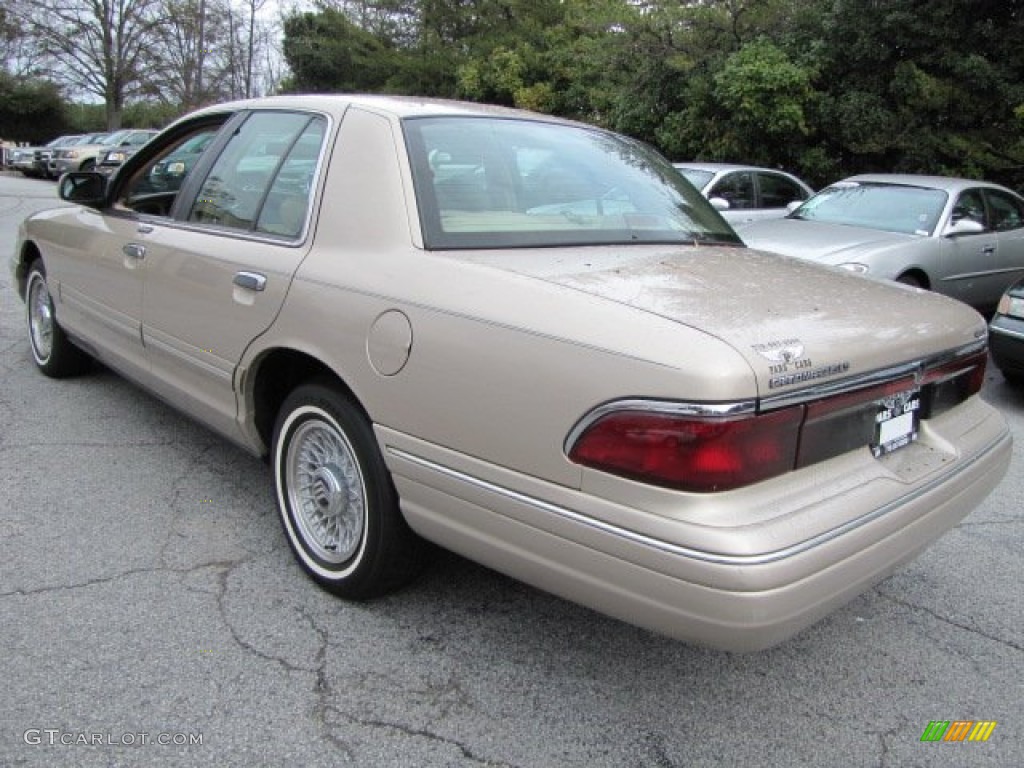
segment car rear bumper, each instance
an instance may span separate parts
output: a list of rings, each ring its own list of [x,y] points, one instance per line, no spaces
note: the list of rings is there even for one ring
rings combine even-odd
[[[975,412],[986,414],[969,443],[938,472],[912,483],[872,482],[825,499],[820,492],[830,479],[822,477],[805,499],[791,495],[792,510],[782,510],[770,522],[722,529],[721,541],[736,540],[735,551],[711,551],[608,523],[606,511],[588,515],[586,495],[549,493],[545,496],[516,489],[532,483],[499,469],[487,480],[456,468],[461,459],[451,454],[441,461],[425,458],[427,446],[379,427],[378,432],[410,525],[424,537],[528,583],[613,616],[675,638],[727,650],[748,651],[775,645],[836,609],[893,572],[962,519],[997,485],[1009,466],[1012,441],[1003,419],[985,404],[975,403]],[[795,520],[808,513],[829,516],[836,505],[848,510],[846,523],[780,547],[756,551],[750,542],[779,540],[791,535]],[[831,471],[825,463],[813,470],[821,475],[846,469],[838,459]]]

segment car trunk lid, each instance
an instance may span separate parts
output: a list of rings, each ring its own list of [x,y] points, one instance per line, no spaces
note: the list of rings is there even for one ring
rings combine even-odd
[[[721,339],[744,357],[754,372],[761,398],[815,385],[878,372],[978,344],[987,335],[982,317],[964,304],[921,290],[861,277],[797,259],[734,247],[700,246],[667,247],[650,246],[610,247],[577,249],[555,255],[550,251],[480,252],[462,257],[623,304],[694,328]],[[678,366],[701,365],[680,348]]]

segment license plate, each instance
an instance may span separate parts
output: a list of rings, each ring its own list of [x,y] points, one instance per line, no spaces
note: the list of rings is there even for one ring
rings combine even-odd
[[[872,453],[876,458],[906,446],[917,439],[920,403],[919,391],[909,391],[890,396],[878,402],[876,417],[875,439],[871,446]]]

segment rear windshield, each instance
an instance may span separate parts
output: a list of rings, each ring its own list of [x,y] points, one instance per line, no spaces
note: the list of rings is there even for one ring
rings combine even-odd
[[[526,120],[480,117],[409,118],[404,125],[426,246],[430,249],[528,247],[605,244],[714,242],[740,245],[741,241],[724,220],[661,156],[639,143],[596,129]]]

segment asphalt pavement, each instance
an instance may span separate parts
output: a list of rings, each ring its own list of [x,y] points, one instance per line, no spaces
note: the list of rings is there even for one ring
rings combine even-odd
[[[278,524],[267,467],[103,368],[71,381],[51,381],[33,370],[22,313],[7,264],[23,216],[56,203],[53,183],[0,176],[0,739],[0,766],[515,766],[519,768],[690,766],[1024,766],[1024,389],[1013,389],[990,367],[983,395],[1006,415],[1016,436],[1012,467],[1000,487],[961,524],[903,570],[789,642],[769,651],[739,656],[697,648],[651,634],[543,593],[452,555],[441,553],[418,581],[394,596],[367,603],[347,603],[321,592],[296,566]],[[931,721],[995,721],[986,742],[922,742]]]

